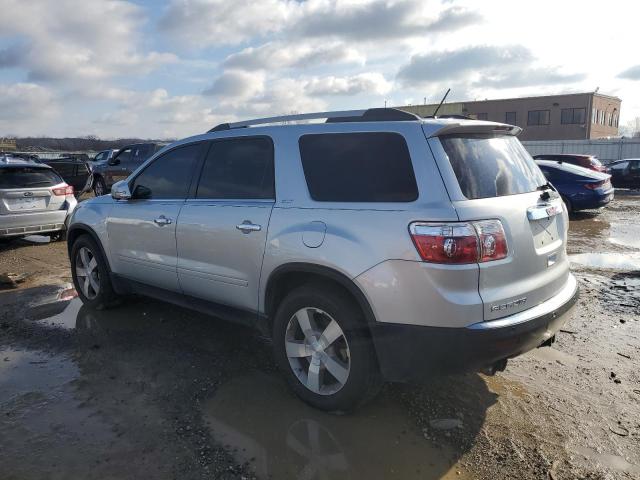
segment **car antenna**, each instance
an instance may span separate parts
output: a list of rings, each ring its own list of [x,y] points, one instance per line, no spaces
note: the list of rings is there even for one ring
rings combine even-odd
[[[435,119],[438,112],[448,95],[451,89],[449,88],[442,99],[438,106],[435,110],[433,114],[433,116]]]

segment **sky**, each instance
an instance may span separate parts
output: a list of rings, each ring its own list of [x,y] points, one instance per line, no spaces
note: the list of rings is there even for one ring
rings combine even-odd
[[[79,0],[0,0],[0,135],[95,136],[102,138],[179,138],[201,133],[222,122],[282,114],[410,104],[438,102],[448,87],[452,89],[448,100],[488,99],[596,90],[622,98],[621,126],[640,116],[640,57],[637,53],[637,20],[640,16],[640,1],[498,0],[186,0],[151,1]]]

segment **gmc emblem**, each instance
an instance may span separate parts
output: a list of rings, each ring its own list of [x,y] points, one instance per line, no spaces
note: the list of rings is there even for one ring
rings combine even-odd
[[[31,197],[33,196],[33,192],[24,192],[23,195],[25,197]]]

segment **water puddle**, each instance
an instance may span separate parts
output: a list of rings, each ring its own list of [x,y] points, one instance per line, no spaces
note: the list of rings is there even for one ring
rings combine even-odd
[[[629,462],[623,457],[611,454],[599,453],[594,450],[584,447],[576,447],[571,449],[586,459],[607,468],[621,472],[624,472],[633,475],[640,475],[640,467]]]
[[[53,357],[41,352],[5,348],[0,351],[0,405],[19,396],[34,392],[48,393],[57,386],[66,384],[78,376],[77,367],[70,361],[60,357]]]
[[[76,327],[77,318],[82,305],[82,301],[78,298],[77,293],[72,287],[67,286],[56,293],[54,298],[47,298],[45,302],[31,307],[27,310],[26,315],[27,320],[38,321],[40,325],[44,325],[57,328],[72,329]]]
[[[204,408],[204,417],[215,439],[232,450],[240,462],[248,462],[258,478],[325,479],[395,478],[404,479],[459,479],[468,477],[456,463],[456,455],[448,447],[428,442],[411,422],[403,409],[389,399],[382,397],[354,414],[343,416],[330,415],[308,407],[294,396],[281,378],[261,373],[256,373],[234,379],[219,388],[215,396]]]
[[[613,270],[626,271],[633,271],[640,270],[640,253],[580,253],[569,256],[570,262],[574,264],[589,268]]]

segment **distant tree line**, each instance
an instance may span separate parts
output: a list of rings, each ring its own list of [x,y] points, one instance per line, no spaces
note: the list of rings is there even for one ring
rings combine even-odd
[[[16,138],[16,149],[20,151],[99,151],[109,149],[117,149],[129,144],[151,141],[159,141],[157,140],[130,138],[120,139],[104,140],[94,136],[87,136],[83,137],[56,138],[42,137],[32,137]]]

